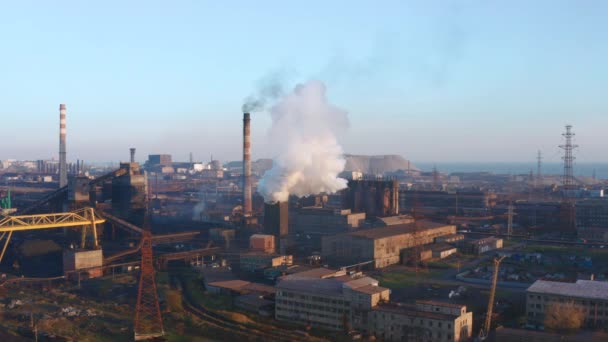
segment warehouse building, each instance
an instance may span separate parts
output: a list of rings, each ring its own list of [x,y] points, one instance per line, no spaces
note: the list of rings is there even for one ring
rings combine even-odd
[[[482,239],[466,241],[463,244],[462,251],[465,253],[476,255],[482,254],[486,252],[498,249],[503,248],[503,239],[499,238],[492,237],[482,238]]]
[[[321,245],[322,237],[351,231],[361,228],[366,218],[366,213],[353,213],[348,209],[332,209],[317,207],[304,207],[295,211],[289,220],[290,224],[289,230],[296,234],[296,242],[297,246],[309,252],[321,250]]]
[[[456,233],[456,226],[422,220],[414,223],[362,230],[349,233],[336,235],[322,238],[322,258],[338,264],[353,264],[361,262],[372,261],[375,268],[382,268],[400,262],[401,251],[408,248],[431,243],[438,237]]]

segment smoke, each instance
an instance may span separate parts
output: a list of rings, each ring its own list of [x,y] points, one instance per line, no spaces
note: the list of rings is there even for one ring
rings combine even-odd
[[[325,85],[319,81],[310,81],[303,84],[298,84],[293,91],[280,99],[270,110],[272,121],[270,132],[270,137],[272,144],[276,149],[277,154],[273,161],[273,167],[265,173],[259,184],[259,191],[267,202],[286,201],[290,194],[303,196],[325,192],[332,193],[346,187],[347,181],[336,176],[343,171],[345,164],[342,147],[338,144],[336,136],[339,130],[348,127],[348,119],[345,111],[330,104],[327,99]]]
[[[287,71],[283,70],[271,72],[257,82],[256,89],[254,93],[245,98],[242,108],[242,112],[247,113],[262,111],[265,109],[268,103],[277,99],[285,94],[286,83],[289,76]]]

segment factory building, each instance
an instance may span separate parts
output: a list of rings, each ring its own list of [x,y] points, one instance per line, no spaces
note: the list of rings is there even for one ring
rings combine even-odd
[[[369,313],[369,333],[384,341],[415,341],[450,342],[467,341],[472,337],[473,319],[473,312],[467,312],[467,307],[463,305],[433,301],[416,301],[415,304],[401,304],[383,303]]]
[[[348,186],[344,193],[344,208],[351,209],[354,213],[364,212],[368,218],[375,217],[380,217],[393,216],[399,214],[399,184],[397,180],[361,179],[352,179],[348,181]]]
[[[415,211],[429,215],[437,214],[450,215],[461,215],[482,216],[490,214],[492,208],[496,206],[497,196],[495,193],[464,191],[451,192],[443,191],[431,191],[406,190],[400,191],[399,198],[399,206],[402,212],[407,213]]]
[[[423,220],[413,223],[357,231],[349,233],[326,237],[322,238],[322,257],[337,263],[351,264],[368,261],[373,261],[374,268],[382,268],[400,262],[401,251],[408,248],[431,243],[438,237],[457,233],[455,226]]]
[[[293,265],[293,255],[283,255],[273,254],[262,252],[248,252],[240,254],[239,259],[239,263],[241,271],[253,272],[264,269],[272,267],[277,267],[282,265],[286,265],[288,266]]]
[[[172,166],[172,156],[168,154],[157,154],[155,155],[149,155],[148,158],[148,164],[150,167],[163,166],[168,166],[168,167]]]
[[[249,248],[252,251],[266,253],[274,253],[276,249],[275,248],[275,239],[274,235],[255,234],[250,237],[250,241]]]
[[[321,328],[328,330],[341,331],[345,330],[345,323],[352,328],[362,330],[367,327],[368,313],[380,303],[389,300],[390,293],[389,289],[378,286],[378,281],[370,277],[345,275],[344,273],[325,274],[321,276],[315,276],[314,272],[304,272],[311,275],[298,274],[283,277],[276,286],[277,290],[276,295],[275,318],[280,321],[284,321]]]
[[[544,320],[547,310],[550,309],[552,304],[561,305],[572,304],[581,308],[584,314],[585,325],[589,327],[608,327],[608,282],[585,280],[579,280],[574,283],[557,282],[541,280],[538,280],[526,290],[526,312],[528,321],[533,324],[544,324]]]
[[[608,241],[608,200],[601,198],[603,199],[594,199],[578,200],[575,205],[575,216],[577,232],[578,237],[584,239],[591,240]]]
[[[89,185],[91,181],[88,177],[80,176],[73,176],[68,178],[68,201],[73,204],[87,204],[90,200],[90,190],[91,190]]]
[[[264,203],[264,233],[275,236],[275,243],[278,250],[281,254],[285,254],[287,247],[288,241],[289,225],[288,227],[289,221],[288,216],[289,214],[287,202],[278,202],[274,203]]]
[[[79,250],[69,249],[63,251],[63,269],[66,277],[77,278],[84,275],[86,277],[90,278],[101,277],[103,274],[102,270],[103,260],[103,254],[101,249],[93,250]]]
[[[366,213],[353,213],[348,209],[332,209],[316,207],[305,207],[294,211],[290,219],[290,231],[296,234],[296,243],[298,247],[310,251],[321,251],[321,241],[323,237],[351,231],[358,229],[363,226],[366,217]]]
[[[121,163],[120,168],[126,170],[126,173],[112,179],[112,210],[114,215],[127,219],[132,220],[134,224],[139,224],[143,223],[143,216],[146,209],[147,197],[147,181],[145,173],[140,168],[139,163]]]
[[[465,253],[476,255],[482,254],[492,250],[499,249],[503,247],[503,239],[499,238],[492,237],[482,238],[482,239],[466,241],[463,243],[462,250]]]

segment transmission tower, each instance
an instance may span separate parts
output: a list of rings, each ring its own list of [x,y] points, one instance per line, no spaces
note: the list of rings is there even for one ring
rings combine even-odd
[[[542,186],[543,182],[542,181],[541,171],[542,163],[542,154],[540,150],[538,150],[537,157],[537,169],[536,182],[536,186]]]
[[[563,183],[564,195],[568,197],[574,185],[573,166],[573,162],[575,158],[573,155],[573,150],[579,146],[572,144],[572,139],[575,134],[571,130],[573,125],[565,125],[566,132],[562,134],[565,138],[565,145],[559,145],[560,148],[564,150],[564,158],[563,156],[564,164]]]
[[[153,263],[152,244],[152,237],[149,222],[148,212],[144,219],[144,229],[142,233],[141,261],[140,276],[134,326],[134,335],[136,341],[160,337],[164,335],[163,324],[157,294],[157,290],[155,280],[155,272]]]

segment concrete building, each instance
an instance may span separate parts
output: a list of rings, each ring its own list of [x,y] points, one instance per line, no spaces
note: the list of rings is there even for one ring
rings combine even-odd
[[[172,166],[172,156],[168,154],[159,154],[155,155],[149,155],[148,158],[148,162],[149,166]]]
[[[452,234],[450,235],[441,236],[436,238],[435,239],[435,243],[448,243],[452,244],[457,243],[464,240],[464,235],[462,234]]]
[[[467,312],[466,306],[456,304],[433,301],[416,301],[414,305],[402,304],[391,304],[387,303],[379,305],[369,313],[369,333],[384,341],[431,341],[435,342],[452,341],[467,341],[472,337],[473,317],[472,312]]]
[[[285,255],[271,254],[263,252],[249,252],[240,254],[239,259],[240,269],[244,271],[253,272],[257,270],[260,270],[271,267],[276,267],[282,265],[293,265],[293,255]]]
[[[482,254],[489,251],[502,248],[503,246],[503,239],[499,238],[492,237],[482,238],[482,239],[466,241],[463,244],[462,251],[465,253],[476,255]]]
[[[549,309],[551,304],[561,304],[572,303],[582,308],[585,315],[585,325],[589,327],[608,327],[608,282],[584,280],[579,280],[574,283],[557,282],[541,280],[538,280],[526,290],[527,294],[526,299],[526,312],[528,321],[533,324],[543,324],[547,309]]]
[[[390,290],[379,286],[377,280],[364,276],[354,277],[346,275],[323,278],[313,276],[309,278],[301,275],[283,277],[277,285],[275,315],[277,320],[321,328],[328,330],[340,331],[354,329],[363,330],[367,327],[368,313],[380,303],[389,300]]]
[[[275,246],[277,247],[277,251],[283,254],[286,252],[288,241],[287,241],[289,230],[289,219],[288,202],[278,202],[276,203],[264,203],[264,233],[275,236]]]
[[[72,176],[68,178],[68,201],[72,203],[85,204],[90,201],[90,185],[89,187],[90,180],[88,177],[80,176]]]
[[[275,238],[273,235],[255,234],[250,237],[249,247],[251,251],[266,253],[275,253]]]
[[[352,213],[351,210],[330,209],[318,207],[305,207],[295,211],[291,216],[289,230],[298,237],[296,240],[298,247],[311,251],[321,251],[321,241],[323,237],[351,231],[358,229],[363,225],[366,217],[366,213]]]
[[[414,210],[420,213],[431,214],[458,215],[465,214],[479,216],[488,215],[493,207],[496,205],[497,195],[494,193],[463,191],[452,192],[440,191],[402,190],[399,195],[401,212],[408,213]]]
[[[362,230],[322,238],[322,256],[325,260],[329,260],[338,263],[351,264],[368,261],[373,261],[374,267],[379,268],[400,263],[401,250],[421,245],[432,243],[437,237],[456,233],[456,226],[423,220],[414,223],[377,228]]]
[[[368,179],[360,179],[358,180],[352,179],[348,181],[348,187],[345,192],[344,201],[344,208],[350,209],[354,212],[365,212],[368,217],[382,217],[398,215],[399,211],[399,184],[397,180]]]
[[[68,249],[63,251],[63,268],[65,276],[73,279],[75,278],[84,276],[90,278],[101,277],[103,274],[102,270],[103,260],[103,254],[101,249],[93,250],[80,250]]]
[[[141,170],[138,163],[121,163],[120,168],[127,171],[121,176],[112,178],[112,210],[115,215],[133,221],[134,224],[141,224],[143,221],[143,216],[146,209],[147,201],[147,179],[143,170]]]
[[[457,252],[457,248],[453,246],[445,244],[436,244],[438,245],[433,245],[431,246],[432,256],[433,258],[442,259],[447,257]]]
[[[578,237],[584,239],[591,240],[608,241],[608,199],[604,198],[599,199],[594,199],[578,200],[575,205],[575,214],[577,233]]]

